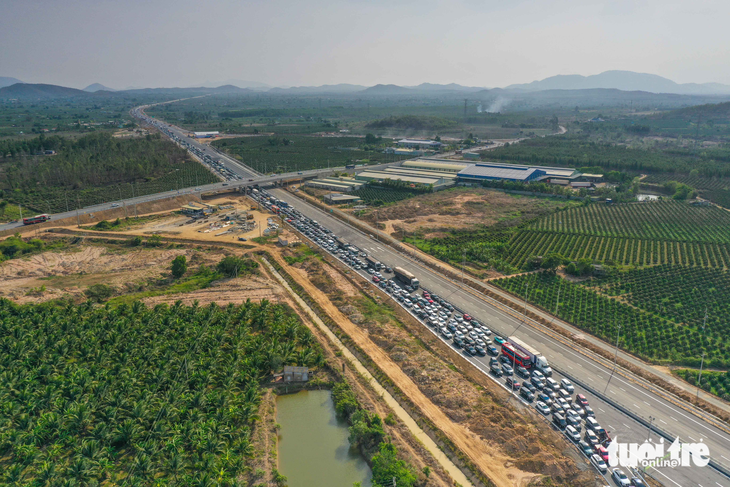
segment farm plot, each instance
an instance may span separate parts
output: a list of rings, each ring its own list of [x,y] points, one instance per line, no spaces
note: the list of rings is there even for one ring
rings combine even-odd
[[[692,385],[696,385],[700,384],[702,389],[720,397],[726,401],[730,401],[730,372],[710,371],[703,370],[701,380],[699,377],[699,370],[681,369],[673,372],[688,382]]]
[[[628,238],[698,243],[730,243],[730,213],[715,207],[695,207],[682,202],[668,200],[663,201],[609,205],[595,204],[563,210],[540,220],[531,226],[533,230],[597,236],[602,237],[624,237]]]
[[[707,308],[707,329],[722,328],[730,311],[730,272],[722,270],[670,265],[663,265],[641,269],[631,269],[626,272],[614,272],[604,278],[587,281],[585,285],[605,295],[619,297],[635,306],[660,315],[680,324],[687,324],[700,329],[704,320],[705,308]]]
[[[418,195],[422,193],[406,189],[394,188],[382,188],[365,186],[357,190],[351,192],[350,194],[360,197],[365,203],[379,205],[398,202]]]
[[[380,148],[371,150],[364,142],[364,138],[354,137],[329,137],[294,135],[277,136],[268,137],[264,136],[223,139],[213,142],[213,146],[226,152],[256,170],[264,173],[299,171],[331,167],[339,167],[355,161],[375,163],[397,161],[407,157],[384,154]]]
[[[554,251],[568,259],[573,260],[588,258],[594,261],[622,265],[638,265],[679,264],[679,265],[726,268],[730,265],[730,244],[699,243],[588,235],[574,234],[555,231],[543,231],[526,230],[515,233],[509,242],[509,263],[515,267],[522,268],[529,258],[535,256],[544,256]]]
[[[614,344],[619,332],[619,346],[624,349],[654,363],[693,366],[699,366],[703,350],[705,354],[705,364],[710,367],[730,367],[730,324],[720,323],[715,327],[707,327],[703,336],[701,327],[690,325],[679,325],[671,320],[652,312],[642,310],[613,298],[602,295],[585,286],[568,282],[554,273],[542,272],[491,281],[496,285],[554,313],[557,308],[556,316]]]
[[[27,484],[70,485],[93,485],[127,483],[134,485],[211,485],[216,478],[219,485],[234,485],[254,454],[250,430],[256,421],[261,388],[258,384],[285,365],[321,366],[324,359],[308,329],[286,307],[265,302],[220,308],[213,304],[207,307],[175,305],[147,308],[140,302],[115,308],[48,304],[18,306],[0,299],[0,367],[3,371],[0,389],[3,411],[3,427],[0,433],[0,484],[5,485]]]

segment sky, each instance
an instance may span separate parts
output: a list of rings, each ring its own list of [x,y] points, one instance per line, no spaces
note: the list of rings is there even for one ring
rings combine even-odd
[[[229,80],[255,81],[273,86],[307,86],[339,83],[416,85],[423,82],[495,87],[527,82],[559,74],[593,74],[616,69],[658,74],[679,82],[717,82],[730,84],[730,30],[726,26],[730,13],[728,0],[615,0],[611,1],[573,0],[422,0],[414,3],[395,0],[284,0],[251,2],[244,0],[4,0],[0,5],[0,76],[14,77],[29,83],[47,83],[82,88],[96,81],[112,88],[192,86]]]

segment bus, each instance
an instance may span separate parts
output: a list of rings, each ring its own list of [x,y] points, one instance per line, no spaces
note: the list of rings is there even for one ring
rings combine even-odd
[[[532,361],[529,355],[522,352],[517,349],[511,344],[508,342],[502,343],[502,353],[509,358],[511,362],[515,364],[515,366],[521,366],[529,370],[532,366]]]
[[[23,224],[25,225],[29,225],[33,224],[40,223],[50,220],[52,218],[47,214],[41,214],[33,217],[24,218],[23,220]]]

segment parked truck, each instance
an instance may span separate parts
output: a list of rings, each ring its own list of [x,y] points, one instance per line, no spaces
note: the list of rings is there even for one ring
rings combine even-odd
[[[515,360],[515,362],[520,362],[522,366],[528,369],[535,369],[541,372],[547,377],[552,376],[552,370],[548,363],[547,359],[536,350],[522,341],[515,337],[509,337],[506,342],[502,345],[502,350],[504,354]]]
[[[382,264],[377,260],[371,256],[368,256],[366,259],[367,265],[377,271],[380,271],[382,267]]]
[[[413,287],[418,288],[420,284],[417,278],[410,272],[400,267],[395,267],[394,270],[395,277],[405,284]]]

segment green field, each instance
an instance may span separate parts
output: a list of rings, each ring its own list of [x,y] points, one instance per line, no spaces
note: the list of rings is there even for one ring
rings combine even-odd
[[[695,367],[699,366],[702,352],[706,352],[705,364],[710,367],[730,367],[730,325],[722,320],[707,327],[703,336],[701,327],[694,319],[689,323],[674,321],[669,313],[647,311],[608,296],[600,294],[587,286],[570,283],[550,271],[491,281],[496,285],[553,313],[557,306],[557,316],[611,343],[616,343],[617,326],[621,325],[619,344],[624,349],[654,363],[684,365]],[[690,306],[698,307],[700,313],[704,313],[704,307],[687,301]],[[657,289],[657,300],[666,295]],[[681,281],[677,280],[673,285],[678,286]]]
[[[4,412],[0,438],[2,484],[13,485],[21,479],[29,484],[70,485],[128,482],[132,485],[150,485],[163,476],[182,485],[199,485],[216,478],[221,485],[232,485],[253,454],[250,436],[259,402],[260,383],[286,364],[316,366],[322,359],[307,328],[284,307],[266,302],[221,308],[176,305],[147,308],[139,302],[114,308],[49,304],[17,306],[6,300],[0,301],[0,361],[3,371],[0,392]]]
[[[726,401],[730,401],[730,372],[724,372],[703,370],[701,378],[699,376],[699,371],[690,369],[680,369],[673,372],[694,386],[698,385],[698,380],[702,389],[720,397]]]
[[[366,204],[378,206],[385,204],[392,203],[417,196],[422,193],[406,189],[390,188],[371,187],[367,185],[357,190],[348,193],[360,197]]]
[[[106,133],[94,133],[75,139],[53,136],[19,141],[5,140],[0,142],[0,150],[6,157],[0,157],[0,200],[22,205],[25,217],[31,212],[56,213],[86,206],[148,194],[169,191],[218,181],[216,177],[199,163],[190,159],[186,152],[158,135],[132,139],[117,139]],[[56,151],[56,155],[35,155],[39,149],[51,149]],[[15,211],[2,212],[6,219],[13,218]]]
[[[301,171],[318,168],[339,167],[352,163],[368,164],[397,161],[406,158],[383,153],[383,147],[366,145],[364,139],[359,137],[326,137],[316,136],[286,135],[284,136],[273,136],[247,137],[217,140],[212,144],[258,171],[267,173]]]

